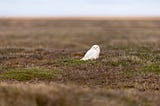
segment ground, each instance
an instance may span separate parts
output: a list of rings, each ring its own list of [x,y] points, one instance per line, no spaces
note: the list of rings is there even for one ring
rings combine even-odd
[[[29,18],[31,19],[23,18],[1,18],[0,21],[0,94],[0,105],[5,106],[15,105],[16,106],[41,106],[45,105],[50,106],[104,106],[108,105],[111,106],[123,105],[128,106],[142,105],[149,106],[158,106],[160,103],[160,45],[160,18],[144,18],[136,19],[124,18],[126,19],[104,18],[101,19],[97,18],[64,18],[60,19],[44,18]],[[90,61],[80,61],[80,60],[88,49],[94,44],[98,44],[101,49],[100,57],[98,60]]]

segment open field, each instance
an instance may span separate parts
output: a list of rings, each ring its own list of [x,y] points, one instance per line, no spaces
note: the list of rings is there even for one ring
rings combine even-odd
[[[160,18],[154,18],[126,19],[104,19],[106,18],[98,19],[65,19],[35,19],[1,18],[0,21],[0,96],[0,105],[5,106],[22,106],[44,106],[42,105],[52,106],[107,106],[105,105],[114,106],[120,105],[131,106],[139,105],[152,106],[160,106],[160,27]],[[93,44],[98,44],[101,48],[100,58],[95,61],[81,61],[79,60],[84,54]]]

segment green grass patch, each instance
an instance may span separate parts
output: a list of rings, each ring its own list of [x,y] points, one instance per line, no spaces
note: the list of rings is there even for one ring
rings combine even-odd
[[[49,64],[51,64],[58,67],[65,66],[74,66],[83,64],[89,62],[87,61],[82,61],[78,59],[59,59],[61,60],[54,61]]]
[[[23,68],[21,69],[13,69],[6,71],[0,75],[0,79],[5,79],[5,80],[7,79],[12,80],[25,81],[29,80],[36,79],[36,78],[42,80],[48,79],[52,79],[56,77],[57,75],[61,73],[61,72],[60,70],[56,70],[41,68]]]
[[[160,74],[160,64],[156,63],[154,64],[149,64],[142,67],[141,70],[144,72],[149,72],[156,73]]]
[[[111,65],[114,66],[129,66],[129,63],[125,61],[111,61],[107,63]]]

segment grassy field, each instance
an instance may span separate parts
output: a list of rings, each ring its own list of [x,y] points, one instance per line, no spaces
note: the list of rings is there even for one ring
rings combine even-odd
[[[101,19],[95,18],[92,19],[88,18],[73,18],[71,19],[67,18],[55,19],[49,18],[29,19],[25,18],[21,19],[17,18],[1,18],[0,21],[0,105],[3,106],[61,106],[115,106],[119,105],[122,106],[134,106],[138,105],[145,106],[160,106],[160,35],[160,18],[145,18],[133,19],[126,18],[122,19],[114,18]],[[80,61],[84,54],[93,44],[98,44],[101,49],[100,57],[98,60],[90,61]]]

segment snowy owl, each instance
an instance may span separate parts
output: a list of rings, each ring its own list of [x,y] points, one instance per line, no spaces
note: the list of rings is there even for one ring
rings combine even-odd
[[[87,52],[81,60],[85,60],[83,61],[87,60],[91,60],[96,59],[99,57],[100,50],[100,47],[97,45],[93,45]]]

